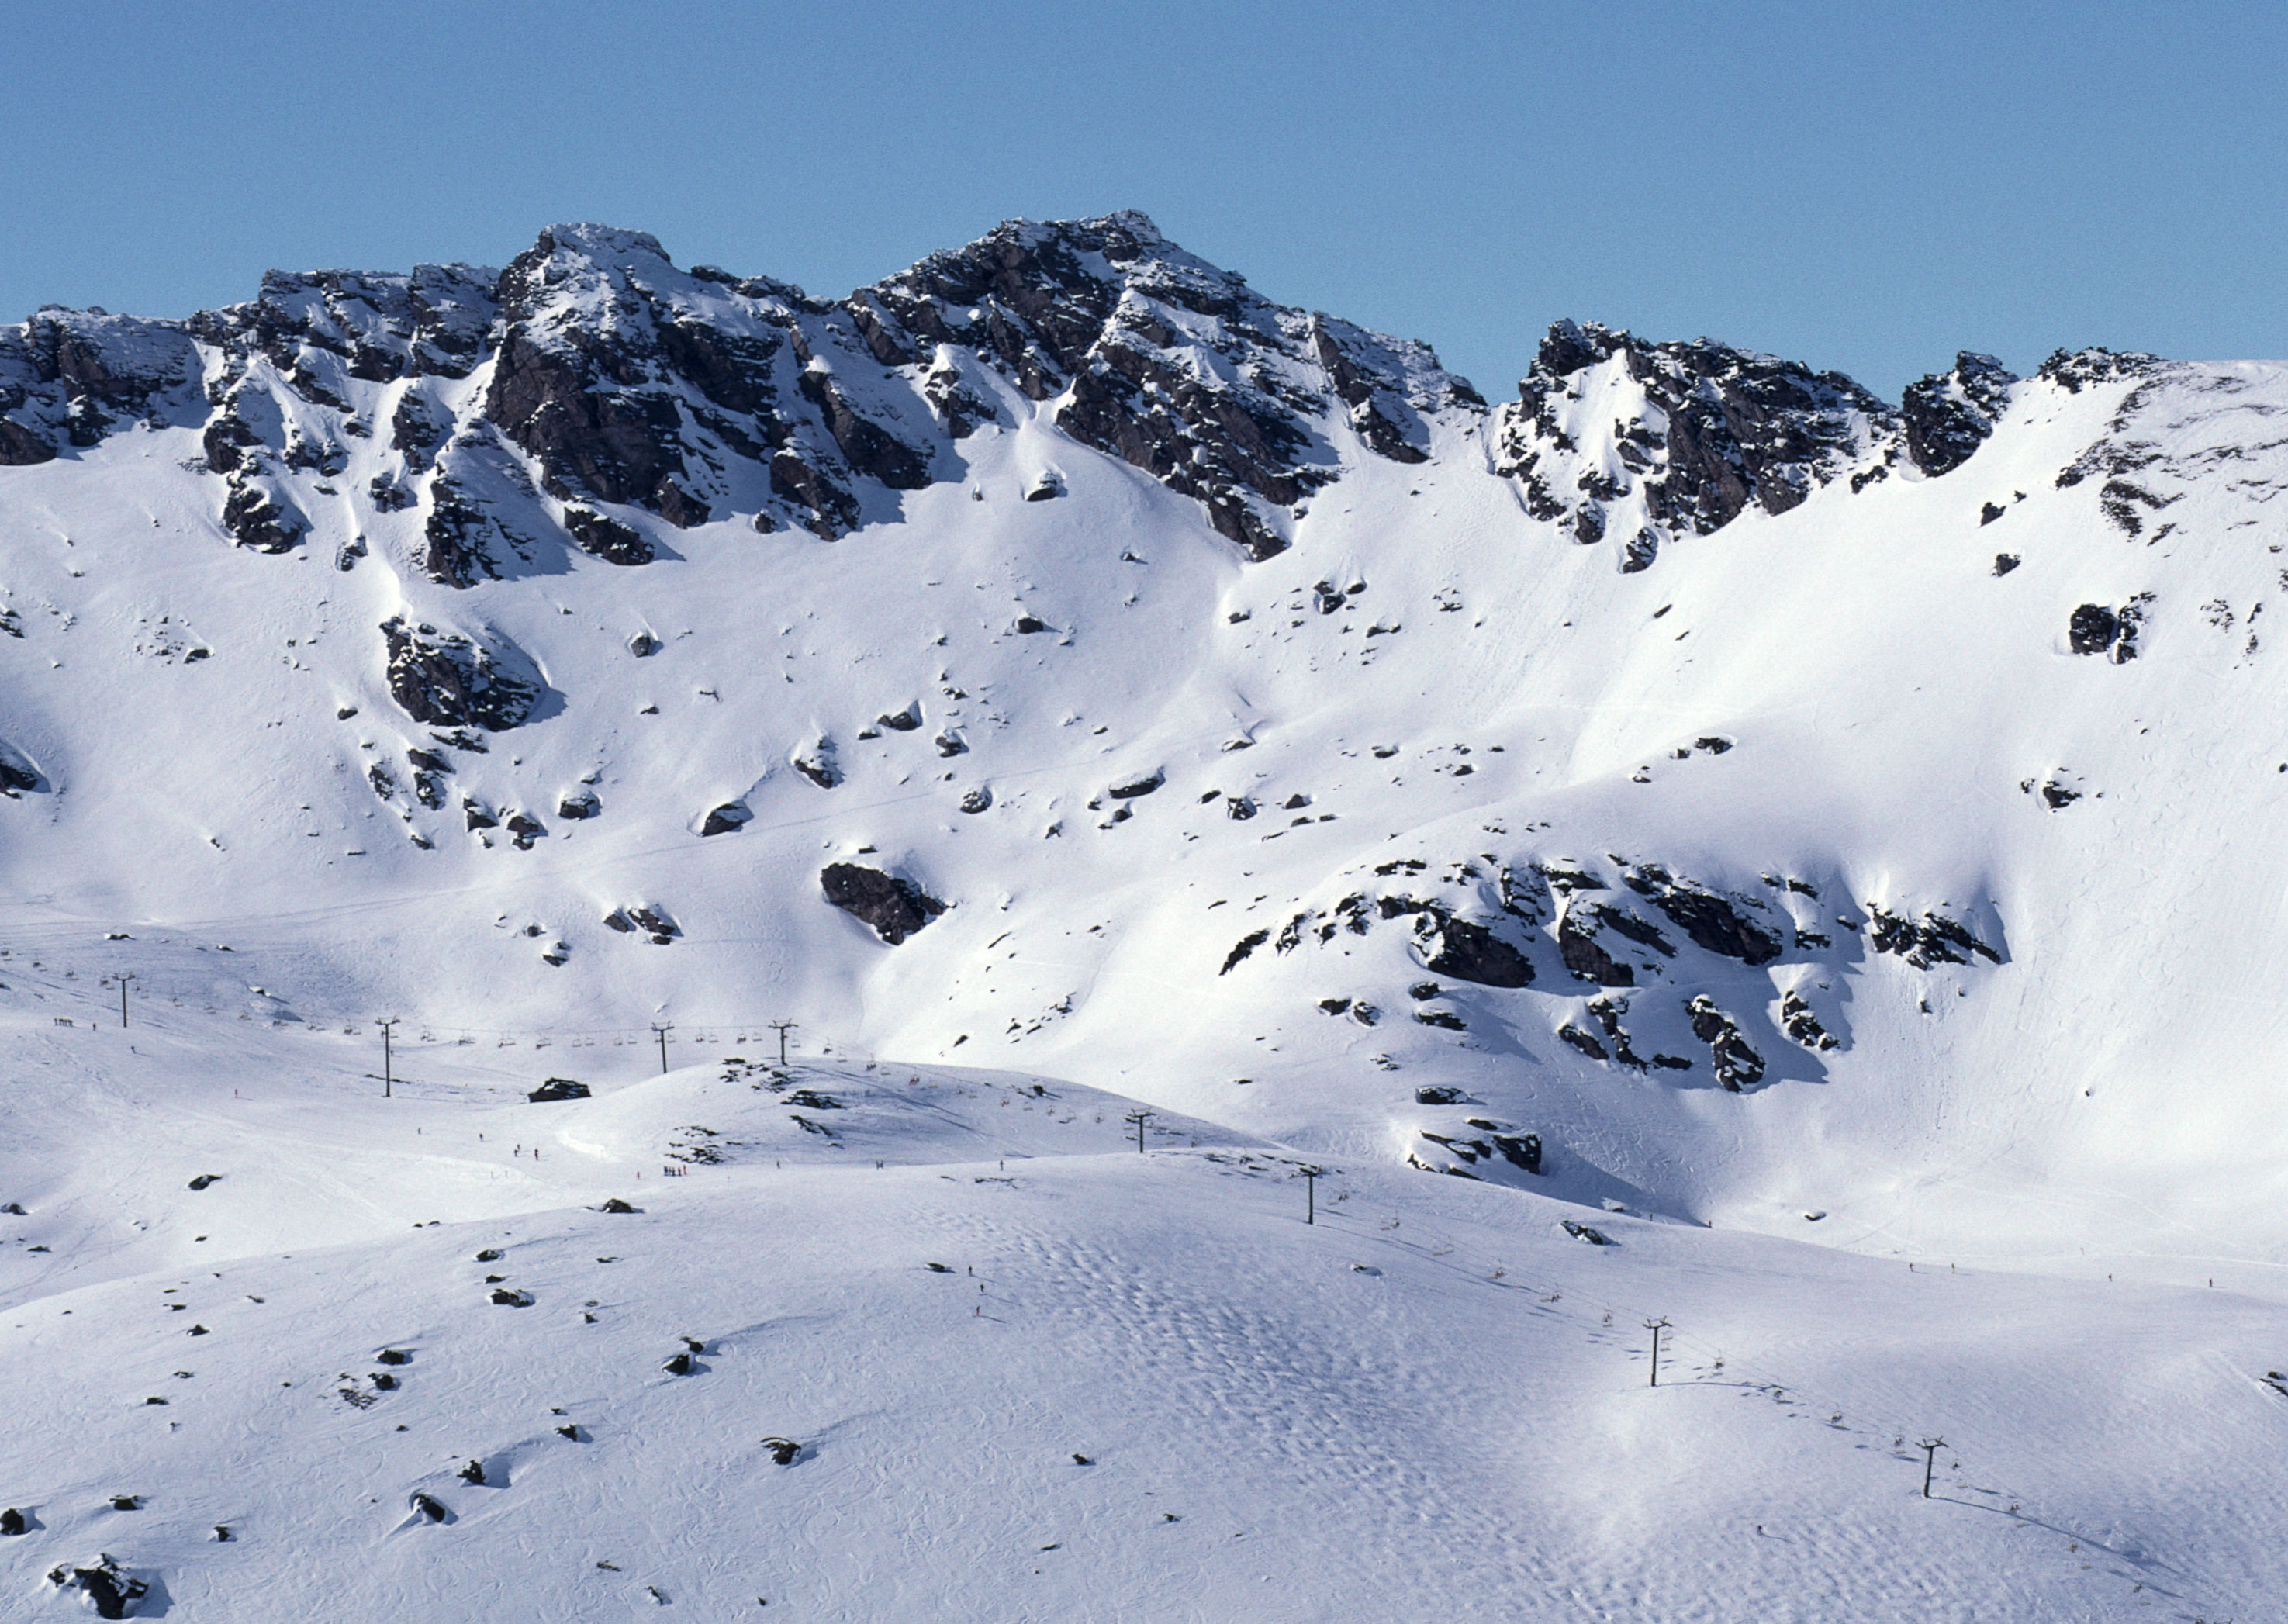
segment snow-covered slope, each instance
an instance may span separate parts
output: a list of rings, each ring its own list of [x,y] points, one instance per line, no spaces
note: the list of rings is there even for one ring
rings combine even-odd
[[[1394,1216],[1600,1258],[1552,1226],[1563,1204],[1634,1214],[1623,1263],[1706,1317],[1734,1311],[1724,1281],[1785,1278],[1769,1323],[1801,1327],[1830,1295],[1889,1315],[1902,1257],[2081,1278],[1977,1286],[2059,1338],[2199,1307],[2225,1344],[2273,1295],[2287,1137],[2269,1099],[2284,873],[2271,810],[2288,769],[2266,604],[2286,589],[2281,368],[2063,353],[2023,381],[1973,354],[1889,403],[1775,357],[1559,322],[1512,402],[1491,408],[1424,348],[1279,305],[1127,216],[1005,227],[840,301],[670,260],[641,233],[554,226],[509,268],[270,276],[258,301],[172,324],[51,308],[0,337],[0,863],[12,910],[0,1000],[25,1099],[0,1198],[79,1211],[4,1298],[47,1327],[68,1293],[122,1305],[206,1254],[140,1234],[91,1242],[109,1178],[172,1145],[344,1161],[197,1242],[266,1270],[318,1362],[365,1358],[483,1223],[561,1236],[543,1300],[568,1307],[592,1203],[696,1122],[746,1145],[639,1216],[687,1262],[647,1274],[656,1314],[696,1314],[711,1269],[754,1291],[828,1255],[711,1247],[725,1223],[877,1226],[857,1252],[886,1270],[943,1164],[1058,1158],[997,1244],[1181,1255],[1215,1231],[1215,1199],[1123,1180],[1268,1191],[1241,1156],[1338,1165]],[[1340,1311],[1285,1231],[1209,1248],[1196,1304],[1131,1303],[1162,1335],[1204,1324],[1185,1368],[1216,1386],[1249,1342]],[[540,1168],[404,1161],[379,1123],[473,1135],[499,1084],[557,1072],[600,1089],[556,1111]],[[1492,1499],[1521,1467],[1489,1441],[1487,1406],[1521,1376],[1474,1363],[1454,1383],[1421,1496]],[[1466,1517],[1414,1555],[1422,1574],[1529,1571],[1606,1606],[1703,1617],[1626,1589],[1653,1570],[1534,1565]],[[93,1050],[119,975],[217,1113],[189,1123]],[[838,1136],[805,1129],[714,1061],[775,1052],[772,1019],[854,1099]],[[1784,1593],[1803,1555],[1774,1552],[1704,1616],[1826,1617],[1908,1589]],[[286,1080],[369,1070],[382,1015],[429,1092],[391,1118]],[[1474,1280],[1375,1322],[1475,1350],[1492,1335]],[[1086,1345],[1132,1382],[1167,1377],[1165,1347],[1125,1365],[1109,1321],[1076,1319],[1021,1359]],[[989,1113],[882,1083],[890,1075],[1037,1080]],[[908,1305],[904,1283],[848,1287],[814,1350]],[[1180,1133],[1136,1170],[1105,1137],[1140,1105]],[[1426,1406],[1389,1406],[1350,1471],[1387,1470]],[[1291,1613],[1317,1618],[1394,1548],[1330,1524],[1360,1563]],[[1207,1560],[1124,1545],[1116,1596]],[[796,1145],[879,1181],[766,1180]],[[607,1094],[657,1064],[653,1026],[711,1068]],[[1739,1530],[1696,1523],[1712,1546],[1659,1580],[1690,1594]],[[1327,1343],[1331,1368],[1380,1369],[1390,1350]],[[825,1576],[812,1617],[874,1613]],[[346,1279],[373,1302],[370,1337],[337,1318]],[[669,1499],[666,1455],[612,1492]],[[81,1141],[124,1113],[140,1124],[108,1158]],[[270,1108],[224,1112],[219,1090],[258,1078]],[[459,1238],[408,1240],[410,1198]],[[885,1334],[926,1382],[926,1337]],[[2185,1550],[2213,1596],[2252,1595]],[[2124,1311],[2103,1276],[2157,1282]],[[2006,1408],[2002,1368],[1961,1379]],[[499,1336],[489,1304],[453,1335]],[[1196,1597],[1166,1616],[1242,1616]]]

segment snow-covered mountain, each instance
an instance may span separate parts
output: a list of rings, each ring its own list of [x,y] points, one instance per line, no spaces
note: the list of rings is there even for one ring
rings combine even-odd
[[[1696,1266],[1842,1280],[1856,1264],[1792,1246],[2268,1289],[2288,1136],[2271,1104],[2288,742],[2263,609],[2288,588],[2284,369],[2062,352],[2025,379],[1974,353],[1886,403],[1842,376],[1709,341],[1654,343],[1587,321],[1553,326],[1513,399],[1493,405],[1421,346],[1272,302],[1130,215],[1001,228],[839,300],[670,258],[644,234],[556,226],[508,267],[269,275],[256,301],[171,322],[51,307],[0,333],[0,848],[12,919],[0,1004],[21,1053],[80,1070],[116,974],[208,1098],[236,1066],[356,1075],[372,1018],[394,1015],[414,1071],[480,1092],[588,1060],[597,1086],[643,1074],[658,1024],[692,1066],[758,1055],[775,1018],[847,1089],[881,1066],[1081,1090],[1098,1117],[1148,1108],[1199,1145],[1332,1166],[1458,1224],[1609,1207],[1673,1251],[1689,1223],[1786,1237]],[[565,1206],[519,1170],[515,1201],[397,1168],[299,1212],[281,1196],[245,1222],[238,1256],[364,1241],[393,1176],[468,1223]],[[657,1159],[698,1105],[663,1096],[620,1113],[563,1154]],[[63,1124],[30,1115],[6,1195],[81,1202]],[[107,1282],[205,1256],[123,1234]],[[11,1308],[99,1286],[56,1260],[6,1289]],[[910,1124],[866,1154],[920,1166],[965,1161]],[[1188,1601],[1166,1617],[1337,1616]]]

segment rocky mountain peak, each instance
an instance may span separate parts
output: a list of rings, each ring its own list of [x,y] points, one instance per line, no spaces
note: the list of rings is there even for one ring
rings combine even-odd
[[[422,532],[411,551],[430,579],[457,589],[536,565],[546,546],[566,544],[628,566],[656,556],[647,521],[683,529],[735,514],[759,530],[799,527],[827,539],[900,514],[901,493],[964,477],[958,441],[1033,416],[1200,502],[1212,527],[1257,560],[1287,547],[1296,507],[1358,456],[1423,461],[1438,413],[1483,406],[1426,348],[1263,299],[1243,280],[1172,244],[1146,215],[1126,211],[1077,221],[1012,221],[838,301],[814,300],[790,283],[703,266],[679,270],[652,234],[595,223],[552,225],[503,271],[463,265],[417,266],[412,273],[269,273],[256,299],[171,324],[56,310],[0,335],[0,464],[44,462],[136,421],[200,425],[223,525],[242,546],[291,551],[350,440],[385,432],[394,460],[352,497],[379,522],[405,512]],[[483,371],[475,396],[446,386]]]

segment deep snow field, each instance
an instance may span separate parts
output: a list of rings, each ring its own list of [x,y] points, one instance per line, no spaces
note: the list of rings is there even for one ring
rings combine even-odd
[[[574,546],[552,469],[484,415],[496,352],[396,373],[293,337],[316,284],[288,280],[229,345],[168,329],[195,370],[44,461],[0,474],[0,1619],[85,1617],[99,1553],[143,1591],[127,1616],[185,1620],[2261,1620],[2288,1613],[2288,1208],[2280,1093],[2288,695],[2278,661],[2288,370],[2084,355],[1998,390],[1974,456],[1929,475],[1842,394],[1799,495],[1622,551],[1683,453],[1629,351],[1540,374],[1552,503],[1603,490],[1600,537],[1536,507],[1513,463],[1529,414],[1455,391],[1428,353],[1273,305],[1153,236],[1127,260],[1076,251],[1025,345],[1104,291],[1103,331],[1206,392],[1164,478],[1059,426],[1080,384],[948,340],[894,365],[845,329],[855,309],[676,269],[634,234],[570,227],[534,261],[546,322],[743,334],[801,453],[854,491],[849,526],[803,519],[695,385],[640,347],[614,353],[670,406],[706,517],[599,500],[649,561]],[[1249,495],[1253,559],[1180,487],[1242,383],[1293,408],[1294,502]],[[491,649],[536,692],[510,725],[416,720],[385,626]],[[898,489],[843,464],[806,399],[907,435],[928,477]],[[266,490],[308,527],[274,551],[232,543],[213,421],[245,432],[227,487]],[[845,864],[942,907],[894,940],[827,899]],[[434,520],[456,501],[492,516],[488,566],[441,578]],[[1700,380],[1738,410],[1759,359],[1731,353]],[[65,313],[114,351],[122,319]],[[376,1018],[398,1018],[388,1097]],[[530,1103],[551,1076],[592,1096]]]

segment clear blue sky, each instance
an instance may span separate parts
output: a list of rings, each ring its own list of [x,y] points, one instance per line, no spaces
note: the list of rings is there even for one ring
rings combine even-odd
[[[1973,347],[2027,371],[2052,347],[2097,343],[2191,358],[2288,356],[2288,7],[2258,4],[1628,4],[1086,1],[839,4],[204,0],[12,0],[0,13],[7,112],[0,170],[0,320],[53,301],[168,316],[250,297],[265,266],[403,268],[420,259],[504,263],[551,220],[590,218],[654,231],[677,259],[777,275],[836,296],[1017,214],[1044,218],[1141,207],[1172,237],[1275,297],[1427,341],[1492,396],[1507,393],[1552,318],[1593,316],[1658,338],[1708,335],[1849,372],[1882,393]]]

